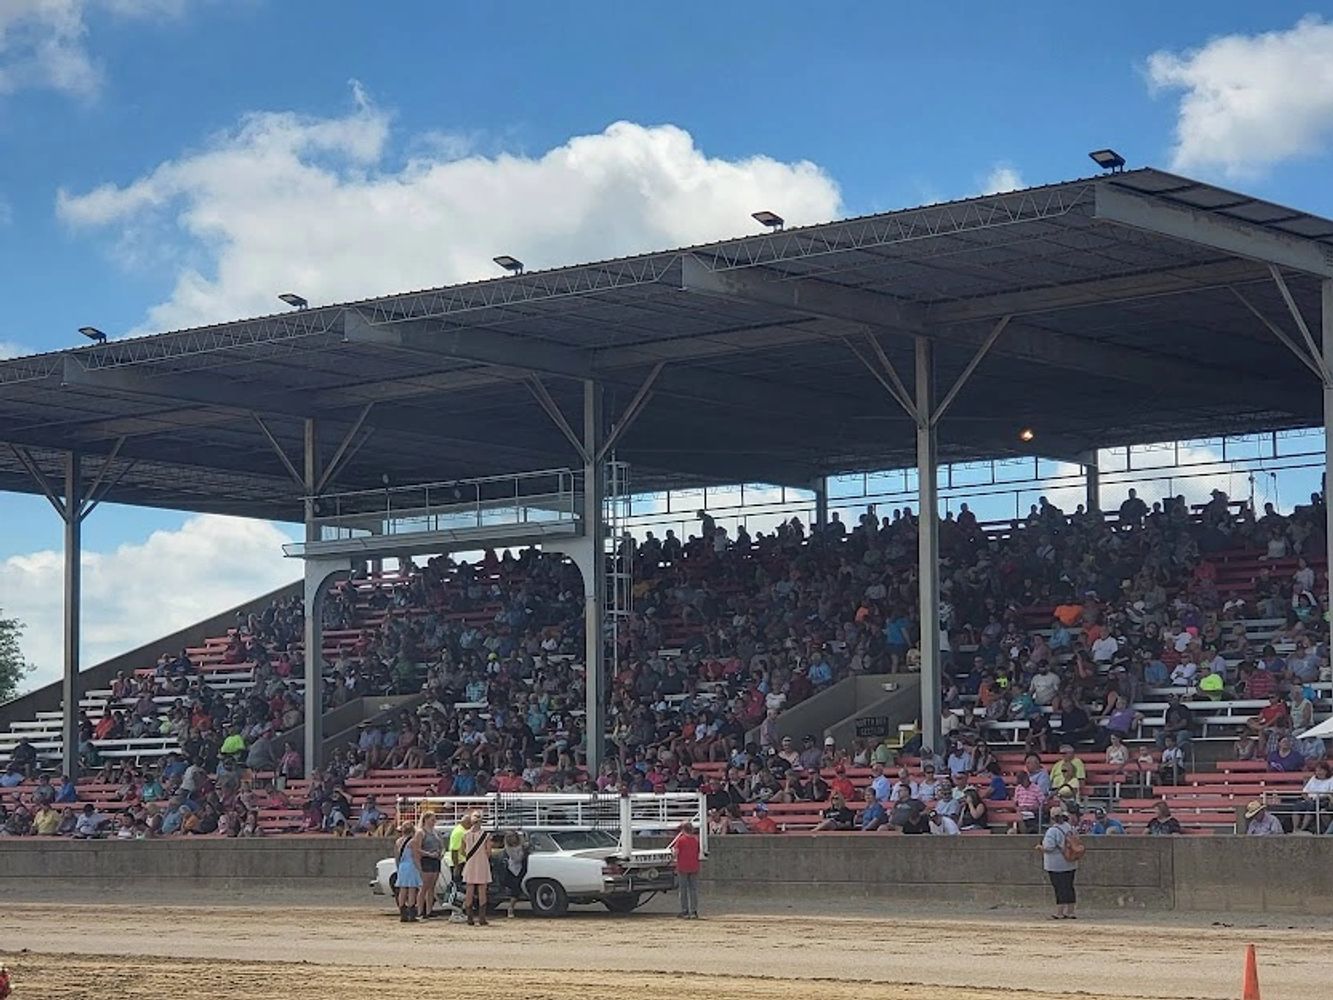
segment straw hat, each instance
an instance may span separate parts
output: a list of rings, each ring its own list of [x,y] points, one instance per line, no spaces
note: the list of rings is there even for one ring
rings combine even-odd
[[[1263,811],[1265,807],[1263,803],[1257,800],[1253,800],[1247,804],[1244,814],[1247,820],[1254,818],[1259,812]]]

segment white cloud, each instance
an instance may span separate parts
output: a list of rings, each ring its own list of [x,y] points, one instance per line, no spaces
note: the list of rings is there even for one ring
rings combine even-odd
[[[35,353],[33,349],[12,341],[0,340],[0,360],[11,358],[27,356]]]
[[[1182,170],[1219,168],[1230,175],[1251,175],[1284,160],[1320,153],[1333,130],[1333,25],[1309,15],[1288,30],[1249,35],[1234,34],[1210,39],[1203,47],[1179,53],[1159,50],[1148,58],[1147,75],[1152,90],[1182,90],[1173,156],[1174,167]]]
[[[748,213],[759,208],[778,210],[793,225],[835,217],[840,205],[837,185],[812,162],[783,163],[761,156],[740,160],[709,158],[682,128],[617,122],[598,134],[577,136],[539,155],[468,155],[438,132],[419,137],[392,135],[390,116],[357,89],[355,110],[343,117],[319,118],[272,112],[249,114],[236,128],[124,185],[109,184],[84,193],[59,192],[58,216],[75,227],[106,227],[118,236],[118,255],[129,265],[149,260],[177,268],[172,297],[149,310],[144,329],[161,330],[273,311],[276,292],[290,287],[317,304],[497,275],[491,257],[510,252],[535,269],[730,236],[755,230]],[[414,150],[405,162],[394,161],[390,147]]]
[[[300,576],[300,562],[284,558],[280,546],[293,539],[270,522],[207,515],[193,516],[179,529],[153,532],[143,543],[127,544],[108,552],[84,551],[82,562],[83,582],[82,657],[85,667],[144,644],[283,585]],[[25,657],[38,668],[26,681],[34,687],[59,679],[62,667],[62,605],[63,555],[58,551],[47,550],[9,557],[0,563],[0,604],[5,616],[17,618],[27,625],[22,641]]]
[[[101,74],[87,46],[88,34],[87,14],[98,9],[126,18],[152,18],[178,16],[184,8],[186,0],[0,0],[0,95],[24,89],[50,89],[85,97],[96,93],[101,81]]]
[[[993,194],[1006,192],[1022,188],[1026,186],[1022,177],[1018,170],[1010,164],[1005,162],[996,162],[982,182],[980,194]]]

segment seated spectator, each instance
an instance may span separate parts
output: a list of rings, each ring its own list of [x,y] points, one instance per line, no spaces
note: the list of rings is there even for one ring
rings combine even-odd
[[[1244,812],[1247,836],[1267,836],[1282,835],[1286,832],[1278,818],[1270,813],[1262,802],[1256,800],[1248,803]]]
[[[855,817],[854,813],[840,794],[835,793],[832,798],[828,807],[823,810],[822,819],[814,828],[814,832],[827,831],[847,831],[853,829]]]
[[[1306,765],[1304,757],[1296,749],[1294,743],[1290,736],[1282,736],[1276,746],[1267,756],[1268,771],[1298,773],[1304,771]]]
[[[73,835],[77,839],[90,839],[100,837],[104,829],[109,823],[109,819],[97,813],[92,803],[86,803],[76,822]]]
[[[1183,748],[1193,737],[1193,712],[1183,701],[1179,694],[1173,692],[1168,697],[1168,706],[1165,711],[1163,727],[1158,730],[1155,739],[1158,749],[1164,748],[1167,736],[1172,737],[1176,746]]]
[[[1307,832],[1322,833],[1333,816],[1333,774],[1327,761],[1319,761],[1315,766],[1313,776],[1306,781],[1303,787],[1301,799],[1294,803],[1293,832]]]
[[[1077,798],[1081,787],[1086,778],[1086,768],[1082,759],[1077,757],[1073,746],[1067,743],[1060,747],[1062,758],[1052,767],[1050,775],[1051,791],[1060,798],[1071,799]]]
[[[859,829],[863,832],[873,832],[887,825],[890,817],[885,805],[878,800],[873,787],[867,786],[864,791],[864,803],[859,820]]]
[[[1091,816],[1089,831],[1093,836],[1118,835],[1124,835],[1126,831],[1122,823],[1113,817],[1109,817],[1104,806],[1096,805],[1090,810]]]
[[[1036,833],[1042,820],[1047,796],[1033,783],[1031,773],[1022,770],[1018,775],[1013,797],[1018,816],[1010,829],[1009,833]]]
[[[1287,704],[1283,702],[1280,694],[1274,689],[1268,694],[1269,703],[1254,716],[1247,720],[1246,724],[1249,731],[1266,741],[1275,729],[1291,730]]]
[[[1169,785],[1177,785],[1181,783],[1186,769],[1186,762],[1184,748],[1176,745],[1174,736],[1166,736],[1158,767],[1158,782]]]
[[[927,814],[928,827],[930,835],[956,836],[960,834],[959,824],[951,817],[940,813],[936,810],[930,810]]]
[[[1258,754],[1258,745],[1254,735],[1248,732],[1240,734],[1233,743],[1233,758],[1238,761],[1248,761],[1256,759]]]
[[[1156,836],[1177,835],[1183,834],[1178,820],[1171,813],[1170,805],[1163,799],[1156,804],[1154,818],[1148,822],[1146,830],[1148,835]]]
[[[755,805],[753,814],[748,824],[749,832],[757,834],[776,834],[780,832],[778,824],[769,815],[767,807],[762,801]]]
[[[958,820],[959,829],[988,829],[988,807],[986,802],[975,787],[969,787],[964,790]]]
[[[43,803],[37,811],[32,820],[32,833],[41,836],[52,836],[56,834],[60,823],[60,814],[51,803]]]

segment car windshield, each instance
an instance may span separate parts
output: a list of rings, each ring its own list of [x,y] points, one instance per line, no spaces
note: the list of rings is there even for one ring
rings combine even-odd
[[[555,832],[550,834],[560,850],[569,851],[580,851],[593,849],[612,848],[618,846],[619,841],[618,837],[606,831],[598,830],[573,831]]]

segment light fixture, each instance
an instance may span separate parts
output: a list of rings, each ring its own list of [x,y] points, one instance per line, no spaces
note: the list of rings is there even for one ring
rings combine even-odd
[[[78,327],[78,332],[95,343],[98,344],[104,344],[107,339],[107,335],[96,327],[89,326]]]
[[[307,309],[309,304],[306,299],[294,293],[286,292],[288,293],[282,293],[277,297],[288,305],[299,310],[303,310]]]
[[[781,230],[785,224],[785,220],[780,216],[770,211],[763,210],[752,213],[752,217],[763,226],[767,227],[771,230]]]
[[[1033,441],[1036,435],[1031,427],[1023,427],[1018,434],[1019,440],[1025,443],[1029,443]]]
[[[1113,172],[1118,172],[1124,168],[1126,164],[1125,158],[1110,148],[1089,152],[1089,156],[1101,169]]]
[[[512,256],[503,254],[492,258],[495,263],[505,270],[515,275],[523,273],[524,267],[523,262]]]

